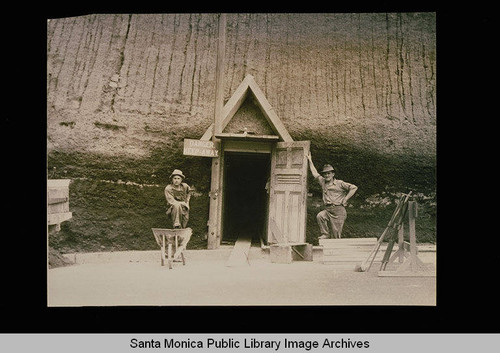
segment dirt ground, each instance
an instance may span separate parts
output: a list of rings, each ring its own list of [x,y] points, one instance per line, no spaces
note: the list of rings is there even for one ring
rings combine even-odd
[[[248,265],[229,267],[225,265],[229,253],[227,249],[202,251],[198,250],[186,251],[186,265],[175,263],[173,269],[160,265],[159,251],[143,252],[123,252],[114,256],[103,254],[81,256],[77,254],[71,255],[76,262],[72,265],[48,269],[48,307],[98,306],[134,306],[153,305],[166,306],[257,305],[403,305],[436,306],[436,277],[378,277],[378,265],[376,261],[369,272],[356,272],[352,270],[336,269],[317,260],[311,262],[295,261],[289,264],[270,263],[269,257],[258,248],[251,247]],[[435,256],[427,257],[422,253],[424,263],[435,269]]]

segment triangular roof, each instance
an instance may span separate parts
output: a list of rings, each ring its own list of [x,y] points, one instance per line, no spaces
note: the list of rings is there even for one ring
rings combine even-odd
[[[279,136],[280,140],[287,142],[293,141],[292,137],[291,137],[283,124],[274,111],[269,102],[255,81],[253,75],[247,75],[227,102],[222,109],[221,126],[221,130],[225,130],[224,129],[244,102],[250,92],[254,95],[257,104],[273,131]],[[200,140],[209,141],[212,137],[214,124],[212,123],[201,138]]]

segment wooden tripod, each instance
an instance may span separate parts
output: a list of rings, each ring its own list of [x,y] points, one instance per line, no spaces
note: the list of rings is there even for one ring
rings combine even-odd
[[[436,276],[435,271],[428,268],[417,256],[417,251],[415,225],[415,220],[417,216],[417,203],[414,201],[408,201],[407,209],[409,224],[409,243],[404,242],[404,224],[401,223],[398,233],[398,243],[399,249],[391,256],[393,246],[395,242],[395,239],[391,239],[386,250],[378,275],[379,276],[429,276],[433,277]],[[394,271],[385,271],[387,264],[393,262],[397,257],[402,264]]]
[[[399,200],[396,208],[387,226],[374,247],[365,261],[360,265],[359,270],[362,272],[368,272],[370,269],[378,252],[383,241],[388,232],[393,228],[399,228],[402,223],[404,217],[406,213],[408,206],[408,201],[411,194],[411,190],[408,194],[402,194]],[[394,243],[389,243],[391,248],[389,254],[392,250]]]

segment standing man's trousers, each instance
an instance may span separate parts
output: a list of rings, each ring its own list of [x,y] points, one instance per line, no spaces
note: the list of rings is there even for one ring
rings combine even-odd
[[[326,236],[330,238],[329,224],[330,225],[333,238],[341,238],[342,229],[347,215],[346,211],[344,206],[341,205],[337,206],[328,206],[317,214],[317,219],[321,234],[321,236]]]

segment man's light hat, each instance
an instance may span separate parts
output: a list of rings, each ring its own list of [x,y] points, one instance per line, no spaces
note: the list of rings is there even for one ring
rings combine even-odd
[[[325,164],[323,167],[323,169],[320,173],[322,174],[328,172],[335,172],[334,168],[329,164]]]
[[[184,180],[185,178],[185,177],[181,170],[177,169],[175,169],[170,176],[170,178],[171,180],[173,176],[177,175],[183,178]]]

